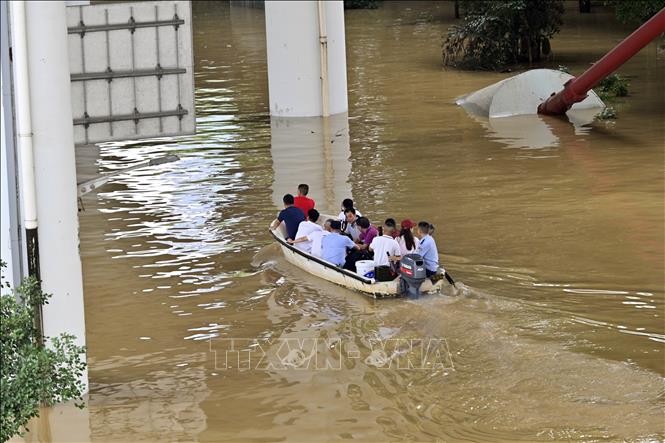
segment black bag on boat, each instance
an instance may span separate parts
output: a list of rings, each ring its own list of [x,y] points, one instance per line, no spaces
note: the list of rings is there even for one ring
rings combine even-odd
[[[397,275],[392,269],[391,266],[379,266],[375,267],[375,280],[380,282],[391,281],[395,279]]]

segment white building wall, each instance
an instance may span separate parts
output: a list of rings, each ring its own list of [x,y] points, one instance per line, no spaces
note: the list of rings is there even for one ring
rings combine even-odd
[[[19,235],[20,227],[20,216],[16,175],[16,155],[14,140],[10,66],[9,57],[9,17],[8,2],[1,2],[0,7],[0,51],[1,63],[0,86],[2,97],[0,104],[0,229],[0,259],[8,265],[2,273],[12,287],[18,286],[22,275],[22,266],[23,258]]]
[[[318,1],[265,1],[265,11],[270,107],[270,115],[284,117],[299,117],[322,116],[321,56],[320,51]],[[346,68],[346,56],[344,34],[344,18],[343,1],[324,1],[328,42],[328,64],[329,114],[342,113],[348,111]]]
[[[11,221],[10,215],[12,210],[10,204],[10,178],[13,171],[8,161],[7,148],[12,149],[12,146],[7,145],[4,131],[5,129],[5,117],[12,114],[5,114],[5,96],[3,95],[0,108],[0,122],[3,134],[0,137],[0,226],[1,233],[0,238],[0,258],[8,267],[2,270],[2,274],[13,287],[17,285],[18,281],[15,277],[16,266],[18,262],[14,257],[12,253],[12,230],[16,228]],[[0,85],[4,87],[4,69],[0,81]]]

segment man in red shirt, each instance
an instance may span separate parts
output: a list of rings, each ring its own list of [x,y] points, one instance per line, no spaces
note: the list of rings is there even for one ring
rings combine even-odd
[[[295,198],[294,206],[300,209],[307,216],[309,210],[314,209],[315,205],[315,201],[307,197],[309,190],[309,186],[306,184],[300,184],[298,187],[298,194]]]

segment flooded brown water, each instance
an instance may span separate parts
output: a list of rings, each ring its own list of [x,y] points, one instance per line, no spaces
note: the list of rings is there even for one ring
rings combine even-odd
[[[349,103],[348,133],[342,122],[337,147],[325,138],[304,152],[318,132],[316,120],[288,131],[269,118],[263,11],[218,3],[194,3],[198,135],[176,141],[109,145],[79,152],[79,173],[108,173],[145,158],[176,152],[180,162],[124,174],[96,193],[86,196],[80,220],[90,381],[89,408],[65,422],[68,406],[45,411],[52,421],[37,428],[32,440],[153,441],[496,441],[605,440],[652,441],[664,439],[664,236],[665,54],[651,44],[620,70],[631,79],[630,96],[617,104],[619,120],[578,128],[557,119],[532,117],[493,122],[474,119],[454,104],[454,99],[512,74],[443,71],[440,56],[441,34],[452,21],[452,3],[384,3],[380,9],[346,12]],[[275,196],[302,181],[318,184],[313,192],[322,207],[333,210],[346,188],[362,211],[376,221],[388,216],[428,220],[435,224],[441,258],[450,273],[468,288],[461,296],[437,295],[416,300],[371,301],[356,293],[307,277],[285,262],[268,237],[267,226],[276,213]],[[555,38],[552,66],[565,65],[577,74],[629,32],[601,11],[581,18],[573,8],[566,13],[564,30]],[[284,367],[223,368],[233,338],[238,350],[259,339],[262,349],[278,354],[280,340],[301,339],[331,340],[318,353],[341,366],[321,370]],[[437,339],[440,365],[426,368],[380,367],[368,360],[377,344]],[[321,177],[298,172],[322,169]]]

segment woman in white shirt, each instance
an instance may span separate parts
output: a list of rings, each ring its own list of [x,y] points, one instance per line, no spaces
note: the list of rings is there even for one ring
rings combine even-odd
[[[397,240],[399,244],[402,257],[407,254],[411,254],[415,253],[419,245],[419,239],[413,235],[412,230],[415,226],[415,224],[411,219],[406,219],[401,222],[401,228],[400,235]]]

